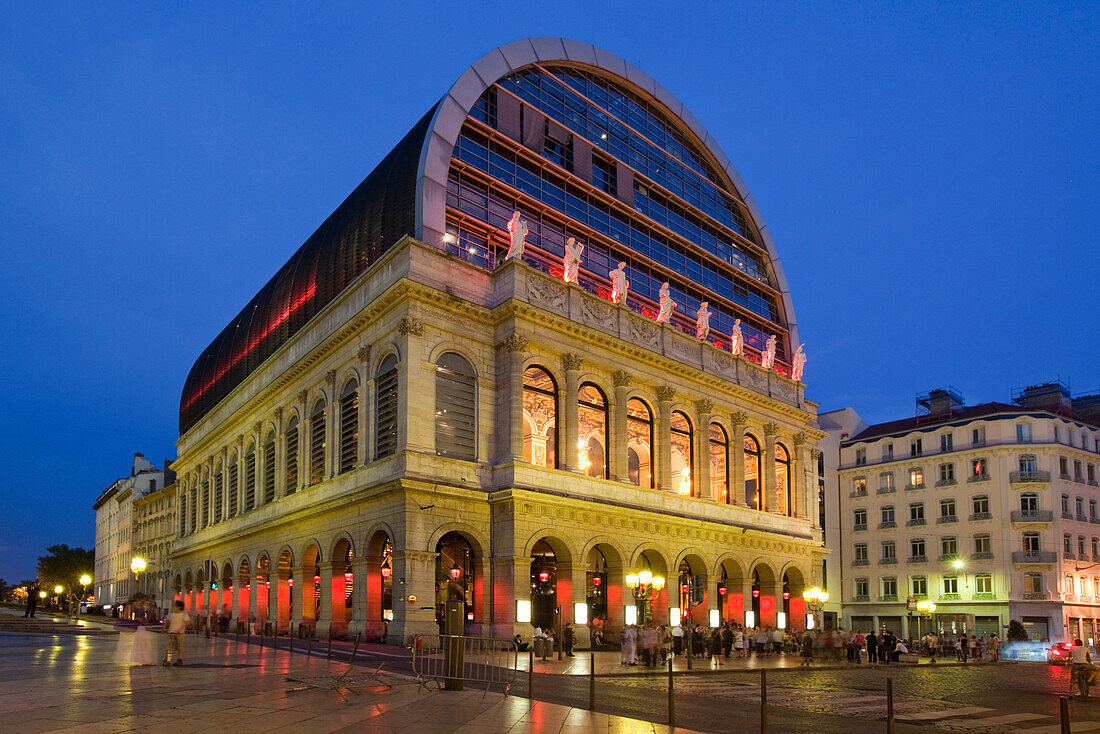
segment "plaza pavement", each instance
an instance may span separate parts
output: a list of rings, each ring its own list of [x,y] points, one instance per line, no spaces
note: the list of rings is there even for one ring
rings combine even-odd
[[[48,732],[91,734],[162,730],[180,734],[201,731],[309,732],[313,734],[395,732],[411,729],[422,732],[461,733],[509,732],[523,734],[602,732],[622,734],[688,732],[659,724],[491,692],[487,695],[469,685],[463,693],[420,689],[410,677],[356,666],[343,680],[347,664],[233,641],[232,636],[207,639],[201,635],[187,635],[184,667],[118,665],[114,662],[118,645],[131,646],[133,635],[125,631],[118,636],[84,636],[0,633],[0,730],[7,734],[38,734]]]

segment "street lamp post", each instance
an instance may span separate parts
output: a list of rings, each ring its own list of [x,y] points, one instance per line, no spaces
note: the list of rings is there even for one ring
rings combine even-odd
[[[138,590],[137,588],[139,583],[140,574],[146,570],[147,566],[147,562],[141,556],[136,556],[131,561],[130,568],[135,577],[135,594]]]
[[[813,627],[818,628],[817,614],[822,611],[829,598],[828,592],[816,587],[804,591],[803,597],[807,607],[810,611]]]
[[[86,588],[88,584],[92,583],[92,579],[90,575],[84,574],[79,578],[80,590],[81,590],[80,597],[77,602],[75,617],[79,617],[81,606],[86,596]]]
[[[632,594],[636,602],[642,602],[646,605],[642,609],[647,611],[649,606],[657,599],[665,584],[665,578],[658,576],[654,576],[648,569],[635,574],[630,574],[625,579],[627,586],[631,588]],[[644,611],[642,622],[644,624],[646,615]]]
[[[918,620],[927,618],[931,621],[936,609],[935,603],[929,600],[923,600],[916,603],[916,609],[919,615]],[[918,621],[918,639],[919,639],[922,626]],[[936,652],[933,648],[930,652],[934,662]]]
[[[61,603],[62,595],[64,591],[64,587],[59,584],[54,586],[55,599],[55,603],[59,611],[61,611]]]

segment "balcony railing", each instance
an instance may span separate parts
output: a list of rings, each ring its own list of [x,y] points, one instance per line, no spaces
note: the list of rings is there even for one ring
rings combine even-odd
[[[954,485],[958,484],[954,478],[948,479],[942,479],[937,481],[935,487],[941,487]]]
[[[1074,519],[1074,516],[1071,512],[1063,510],[1061,514],[1062,518],[1071,520]]]
[[[950,523],[954,523],[958,521],[957,515],[939,516],[936,521],[938,525],[939,524]]]
[[[1078,513],[1075,517],[1076,521],[1081,522],[1088,522],[1088,519],[1086,515],[1082,513]]]
[[[944,553],[939,556],[937,560],[941,563],[945,563],[953,561],[958,558],[958,553]]]
[[[877,494],[882,495],[896,492],[896,488],[892,486],[880,486],[877,491]]]
[[[1071,481],[1071,476],[1067,473],[1060,473],[1060,479],[1066,481]]]
[[[869,528],[866,523],[858,523],[853,525],[853,532],[860,531],[865,531]]]
[[[1012,551],[1012,562],[1024,564],[1052,564],[1057,562],[1057,554],[1052,551]]]
[[[897,526],[895,521],[883,521],[878,524],[878,529],[882,530],[883,529],[889,529],[896,528]]]
[[[1067,560],[1074,560],[1076,557],[1074,553],[1070,551],[1063,551],[1063,558]]]
[[[863,558],[864,559],[857,558],[852,560],[851,565],[854,566],[869,566],[870,564],[869,559]]]
[[[894,602],[898,601],[898,594],[882,594],[879,601],[886,602]]]
[[[967,482],[970,483],[986,481],[990,480],[990,475],[984,473],[982,474],[975,474],[968,476]]]
[[[866,602],[870,601],[869,595],[854,595],[852,599],[853,602]]]
[[[923,563],[927,562],[927,557],[924,555],[920,555],[918,556],[912,556],[908,557],[908,563]]]
[[[993,592],[977,592],[973,595],[975,600],[992,600],[996,598]]]
[[[971,560],[990,560],[994,559],[994,554],[990,550],[985,552],[976,552],[971,555]]]
[[[1014,471],[1010,473],[1010,483],[1038,483],[1045,482],[1049,483],[1050,479],[1050,471],[1045,471],[1030,470],[1028,471]]]
[[[918,526],[922,526],[926,525],[926,520],[923,518],[912,518],[907,521],[906,526],[909,527]]]
[[[1045,510],[1013,510],[1010,514],[1011,522],[1016,523],[1030,522],[1047,523],[1053,522],[1053,511]]]
[[[1049,599],[1050,597],[1049,593],[1045,592],[1037,591],[1025,591],[1022,597],[1026,600],[1042,600]]]
[[[850,494],[850,498],[854,498],[867,497],[869,493],[865,490],[861,492],[859,491],[852,491]]]
[[[939,596],[940,601],[956,601],[960,599],[960,595],[957,593],[944,593]]]
[[[908,491],[920,490],[926,487],[925,483],[921,482],[916,484],[908,483],[905,486],[905,490]]]
[[[991,520],[993,516],[991,512],[980,512],[976,513],[973,513],[969,516],[969,520],[972,521]]]
[[[879,565],[895,565],[899,562],[896,556],[894,557],[886,557],[880,558]]]
[[[1092,524],[1100,524],[1100,517],[1093,516],[1089,518],[1089,522]]]

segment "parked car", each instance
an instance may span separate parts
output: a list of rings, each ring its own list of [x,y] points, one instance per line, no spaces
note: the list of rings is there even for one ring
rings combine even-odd
[[[1070,664],[1071,658],[1070,650],[1073,645],[1069,642],[1057,643],[1048,648],[1047,655],[1047,659],[1050,664],[1066,665]]]

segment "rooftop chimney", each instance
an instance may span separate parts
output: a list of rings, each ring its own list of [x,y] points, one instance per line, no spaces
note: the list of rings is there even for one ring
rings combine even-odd
[[[1042,410],[1069,416],[1073,414],[1073,408],[1070,398],[1068,387],[1060,382],[1052,382],[1029,386],[1014,393],[1013,401],[1024,407]]]

